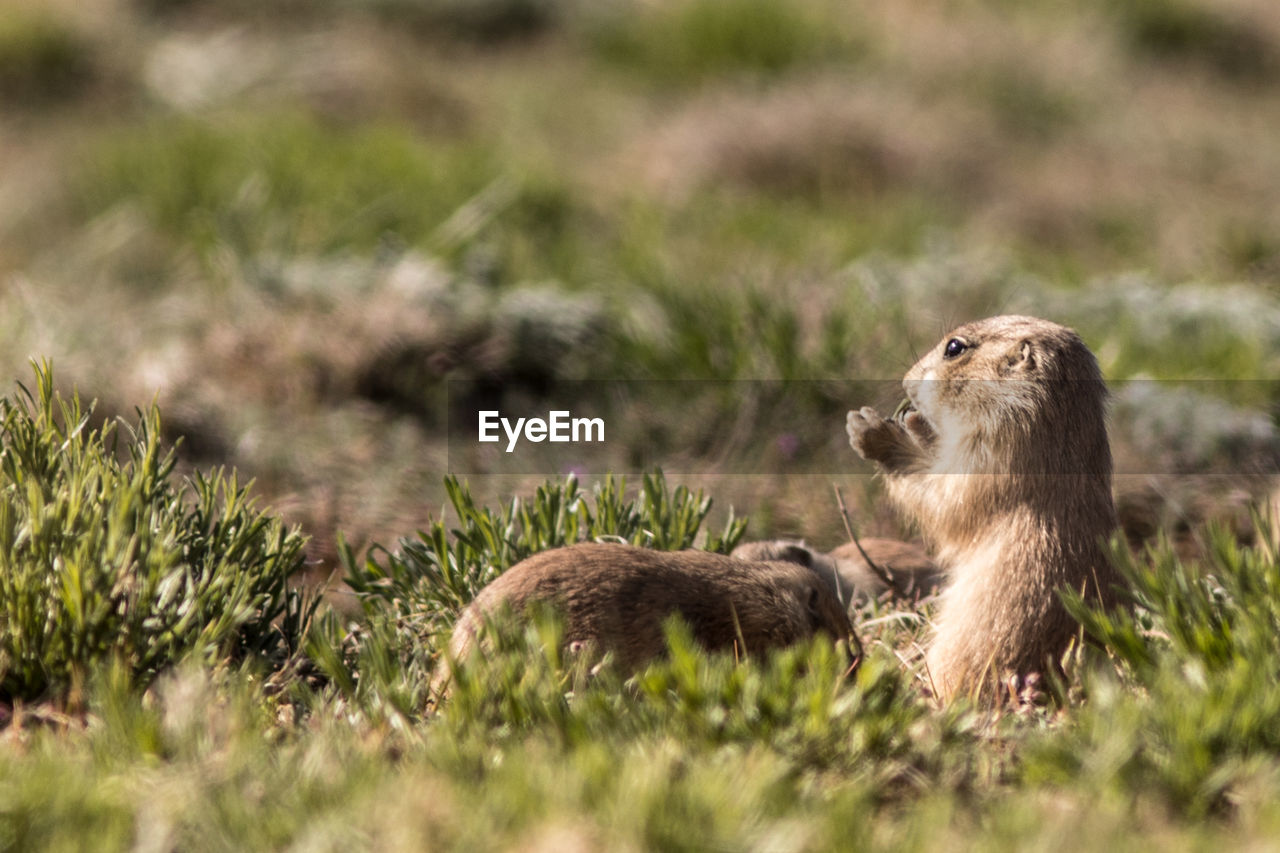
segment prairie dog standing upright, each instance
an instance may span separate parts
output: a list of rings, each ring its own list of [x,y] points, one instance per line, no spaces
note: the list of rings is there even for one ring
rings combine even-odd
[[[928,675],[940,696],[987,695],[1008,670],[1022,676],[1052,668],[1079,627],[1059,601],[1057,590],[1070,586],[1092,601],[1110,604],[1119,580],[1104,551],[1105,541],[1117,525],[1111,490],[1112,462],[1105,424],[1106,388],[1094,356],[1073,330],[1045,320],[1022,316],[997,316],[955,329],[908,371],[903,383],[909,403],[902,416],[886,420],[870,407],[848,413],[847,428],[853,448],[882,471],[891,501],[919,523],[952,580],[942,594],[935,634],[925,655]]]

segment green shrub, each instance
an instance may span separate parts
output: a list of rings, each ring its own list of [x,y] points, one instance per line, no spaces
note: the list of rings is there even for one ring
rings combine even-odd
[[[278,661],[297,649],[309,613],[301,595],[285,584],[303,562],[303,539],[257,509],[234,477],[198,475],[181,486],[175,484],[173,451],[162,451],[159,412],[154,406],[142,413],[137,428],[110,423],[97,428],[77,397],[67,400],[55,392],[50,368],[38,366],[34,393],[19,385],[19,392],[0,400],[0,698],[29,700],[75,687],[97,665],[116,660],[144,680],[192,654],[207,662],[259,654]]]
[[[1280,653],[1280,539],[1264,520],[1255,516],[1260,538],[1257,547],[1243,547],[1223,528],[1208,529],[1208,557],[1203,565],[1182,561],[1167,540],[1149,549],[1142,561],[1120,547],[1112,555],[1128,584],[1131,609],[1107,613],[1084,607],[1078,595],[1067,594],[1068,606],[1117,663],[1120,677],[1097,676],[1090,685],[1090,700],[1069,731],[1034,750],[1028,763],[1031,774],[1057,780],[1085,778],[1129,792],[1158,792],[1176,809],[1196,815],[1219,811],[1230,803],[1233,789],[1262,763],[1274,764],[1280,757],[1280,687],[1275,679]]]
[[[682,485],[670,490],[661,471],[645,475],[638,495],[630,501],[625,498],[625,479],[609,476],[595,487],[590,498],[582,492],[573,474],[560,483],[550,481],[539,487],[530,501],[515,496],[497,512],[476,505],[469,489],[452,476],[445,479],[445,489],[459,525],[450,530],[439,520],[415,539],[402,539],[398,553],[375,546],[363,563],[358,563],[348,548],[342,555],[348,583],[365,604],[378,609],[390,604],[403,616],[415,615],[439,628],[441,622],[449,625],[482,588],[515,563],[539,551],[584,541],[612,541],[666,550],[677,550],[692,547],[710,510],[711,499]],[[723,554],[733,549],[745,531],[746,521],[733,518],[732,511],[721,533],[710,535],[703,547]]]
[[[809,663],[808,650],[795,648],[761,667],[735,665],[729,658],[692,655],[696,666],[655,664],[653,675],[688,671],[705,692],[684,714],[685,694],[635,698],[603,676],[572,698],[531,674],[528,688],[503,712],[500,694],[489,693],[491,717],[468,718],[458,709],[401,733],[370,730],[348,716],[318,713],[301,726],[278,723],[273,699],[235,674],[184,668],[158,681],[141,702],[137,692],[95,682],[88,698],[97,723],[84,732],[28,731],[22,748],[0,749],[0,840],[10,849],[131,850],[141,839],[160,838],[169,849],[292,849],[461,850],[524,849],[545,839],[556,848],[716,850],[957,849],[985,841],[988,833],[963,825],[938,843],[948,825],[914,803],[944,751],[957,757],[957,775],[942,782],[974,783],[963,764],[982,745],[942,719],[935,723],[918,700],[894,701],[892,672],[836,693],[833,676],[790,672],[794,662]],[[900,748],[872,749],[870,731],[889,725]],[[500,666],[539,672],[538,659],[515,655]],[[1052,828],[1026,832],[993,849],[1014,849],[1013,841],[1053,836]],[[1000,813],[1010,809],[1009,797],[991,797]],[[962,794],[958,806],[972,816],[971,799]],[[753,707],[759,695],[768,696],[768,709]],[[939,798],[956,789],[939,786]]]
[[[1142,562],[1124,548],[1113,548],[1113,559],[1126,580],[1132,610],[1106,613],[1080,607],[1075,594],[1068,598],[1089,633],[1103,643],[1142,685],[1157,679],[1162,660],[1171,656],[1204,672],[1206,676],[1224,674],[1243,661],[1280,657],[1280,560],[1276,559],[1279,541],[1265,520],[1255,515],[1261,539],[1257,547],[1242,547],[1232,533],[1219,526],[1208,528],[1208,557],[1205,565],[1183,561],[1168,541],[1149,548]]]

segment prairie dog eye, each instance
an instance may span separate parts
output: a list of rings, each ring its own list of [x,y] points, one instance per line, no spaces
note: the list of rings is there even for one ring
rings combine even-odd
[[[958,356],[970,347],[968,344],[959,338],[952,338],[947,343],[944,350],[944,358],[950,359]]]

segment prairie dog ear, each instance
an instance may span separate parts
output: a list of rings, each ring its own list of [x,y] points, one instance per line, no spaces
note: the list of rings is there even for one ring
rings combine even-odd
[[[999,369],[1003,375],[1030,374],[1036,371],[1038,364],[1038,353],[1034,343],[1029,339],[1023,339],[1007,352]]]
[[[789,562],[793,562],[808,568],[812,568],[813,556],[812,552],[806,547],[791,544],[787,544],[780,558]]]

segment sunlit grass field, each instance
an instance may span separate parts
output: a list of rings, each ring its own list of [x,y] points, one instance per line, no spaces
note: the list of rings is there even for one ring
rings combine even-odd
[[[1269,499],[1280,454],[1280,206],[1280,17],[1265,0],[1153,0],[1065,5],[919,0],[278,0],[14,0],[0,7],[0,539],[0,849],[934,849],[1267,846],[1280,830],[1277,539]],[[874,602],[859,617],[869,656],[854,682],[843,683],[822,644],[743,663],[702,653],[674,626],[670,658],[633,677],[559,658],[554,623],[517,626],[438,709],[425,692],[453,619],[482,583],[532,550],[600,535],[668,549],[787,535],[827,549],[848,539],[832,486],[839,486],[859,533],[910,537],[842,436],[845,410],[861,403],[893,406],[895,380],[954,323],[1002,312],[1034,313],[1078,328],[1110,381],[1122,535],[1114,553],[1134,583],[1134,617],[1083,616],[1091,641],[1074,654],[1055,703],[994,714],[925,700],[916,669],[932,611]],[[607,409],[612,439],[576,480],[560,457],[506,465],[462,455],[452,413],[479,400],[494,407]]]

